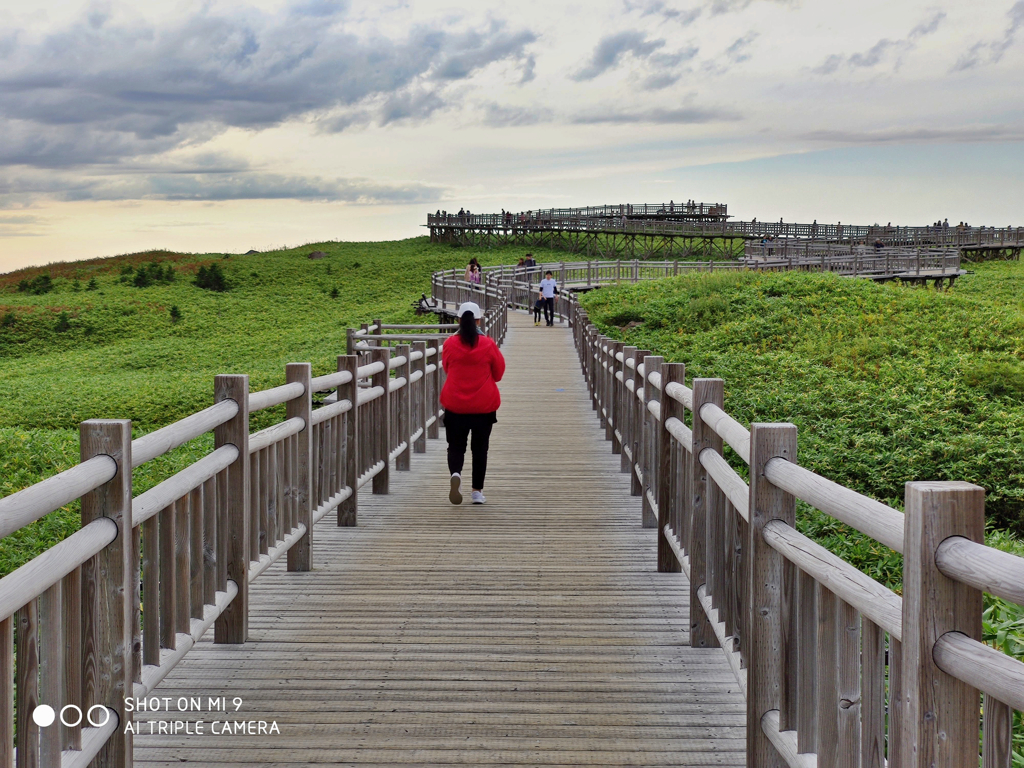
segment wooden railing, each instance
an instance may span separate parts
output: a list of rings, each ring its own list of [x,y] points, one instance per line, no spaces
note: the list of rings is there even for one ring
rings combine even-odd
[[[442,215],[428,214],[428,225],[503,226],[565,220],[604,219],[628,217],[677,218],[727,217],[727,205],[719,203],[676,202],[670,201],[665,203],[649,204],[620,204],[582,207],[578,208],[554,208],[492,214],[463,214],[449,213]]]
[[[770,238],[873,245],[877,240],[887,246],[990,247],[1020,248],[1024,243],[1024,227],[890,226],[803,223],[757,221],[729,221],[723,204],[700,204],[700,214],[669,216],[667,203],[658,207],[619,205],[576,209],[554,209],[534,212],[529,216],[490,214],[453,215],[439,216],[428,214],[426,226],[435,234],[457,229],[507,229],[519,231],[558,231],[701,238],[716,237],[754,239]]]
[[[492,309],[506,303],[515,308],[530,309],[536,296],[538,283],[549,270],[562,289],[583,290],[595,287],[652,280],[694,272],[707,273],[744,270],[765,271],[793,270],[827,272],[845,276],[867,277],[926,274],[932,277],[961,275],[961,260],[957,250],[904,249],[898,253],[891,249],[883,255],[856,252],[849,248],[833,248],[829,255],[818,254],[812,258],[772,258],[735,261],[710,261],[598,260],[547,262],[530,267],[495,265],[482,268],[483,284],[466,282],[464,270],[453,269],[436,272],[432,275],[432,297],[453,314],[460,302],[474,301]],[[556,301],[556,312],[560,318],[568,318],[567,292]]]
[[[1009,767],[1012,711],[1024,709],[1024,664],[981,643],[982,591],[1024,605],[1024,560],[984,546],[984,490],[968,483],[908,482],[904,513],[815,474],[798,463],[797,428],[791,424],[740,424],[725,411],[723,380],[700,377],[685,385],[685,367],[600,334],[574,296],[563,301],[595,410],[641,504],[642,525],[658,529],[658,571],[685,573],[690,582],[691,646],[722,648],[747,701],[747,765],[753,768],[778,765],[865,768],[962,768],[979,765],[979,690],[984,696],[981,748],[984,768]],[[905,556],[902,598],[796,530],[796,500],[803,501]]]
[[[338,357],[337,371],[314,377],[310,363],[289,363],[282,386],[250,393],[248,375],[216,376],[214,405],[133,441],[128,420],[90,420],[81,425],[81,464],[0,500],[0,538],[80,498],[82,529],[0,580],[0,767],[131,766],[133,749],[125,698],[148,695],[212,625],[217,643],[242,643],[248,639],[249,584],[287,553],[287,569],[302,572],[312,567],[312,526],[336,508],[339,525],[356,525],[359,489],[371,481],[373,493],[387,493],[390,467],[409,470],[411,454],[426,451],[426,438],[437,438],[441,384],[440,343],[455,326],[386,326],[379,321],[348,332],[349,353]],[[133,499],[132,470],[213,430],[214,450]],[[499,342],[505,337],[507,304],[493,288],[483,328]],[[250,435],[250,414],[284,404],[283,420]],[[51,706],[58,717],[78,725],[39,727],[32,716],[39,705]],[[327,393],[320,407],[314,407],[314,393]]]

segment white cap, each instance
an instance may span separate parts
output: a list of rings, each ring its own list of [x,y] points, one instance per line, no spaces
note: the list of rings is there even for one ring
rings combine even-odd
[[[475,319],[479,319],[483,316],[479,305],[473,302],[464,302],[459,307],[457,312],[460,319],[466,312],[472,312]]]

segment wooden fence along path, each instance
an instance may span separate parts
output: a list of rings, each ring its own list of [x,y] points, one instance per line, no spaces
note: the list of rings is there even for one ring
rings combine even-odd
[[[535,328],[508,309],[531,303],[530,274],[489,267],[484,288],[437,272],[431,290],[443,306],[474,298],[486,308],[483,331],[505,345],[510,362],[483,507],[448,505],[439,422],[438,345],[453,326],[388,326],[377,321],[352,330],[336,371],[314,373],[308,363],[290,363],[278,388],[250,393],[245,375],[217,376],[214,406],[133,441],[128,421],[90,421],[82,424],[82,464],[0,501],[0,536],[81,498],[82,529],[0,581],[0,768],[201,764],[671,764],[863,768],[964,768],[1009,768],[1012,710],[1024,710],[1024,664],[980,643],[982,591],[1024,605],[1024,560],[983,546],[984,490],[965,483],[909,483],[904,514],[799,467],[796,427],[789,424],[740,424],[728,415],[727,381],[685,378],[685,368],[600,335],[569,290],[559,297],[556,309],[572,330]],[[795,530],[797,498],[904,554],[904,595],[896,595]],[[131,470],[212,429],[216,446],[208,456],[133,499]],[[283,403],[281,422],[250,434],[249,414]],[[632,280],[665,276],[655,267],[633,263]],[[47,725],[41,704],[58,712],[67,725]],[[314,410],[316,392],[332,393]]]
[[[426,453],[413,455],[410,472],[390,472],[390,494],[362,497],[357,527],[338,527],[332,514],[314,528],[313,571],[291,574],[280,563],[254,584],[250,593],[250,642],[240,646],[202,643],[158,686],[156,696],[244,699],[243,709],[229,719],[276,721],[281,735],[137,736],[135,744],[136,766],[171,766],[183,760],[204,765],[416,764],[743,765],[745,704],[724,657],[716,651],[688,647],[688,590],[682,578],[654,570],[655,536],[643,529],[617,458],[606,452],[584,383],[573,363],[572,338],[561,329],[535,328],[523,315],[515,315],[504,347],[509,372],[501,387],[504,401],[493,436],[484,506],[449,504],[444,441],[428,441]],[[137,716],[147,734],[150,721],[182,719],[177,712]],[[212,719],[209,711],[189,717]]]

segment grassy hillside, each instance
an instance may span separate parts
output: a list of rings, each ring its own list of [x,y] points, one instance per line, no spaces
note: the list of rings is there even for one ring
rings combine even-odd
[[[211,404],[214,375],[239,371],[250,374],[253,391],[282,383],[286,362],[311,361],[317,374],[334,370],[336,354],[345,352],[345,329],[378,317],[391,322],[431,322],[413,315],[412,302],[430,289],[429,275],[440,268],[462,267],[473,254],[484,264],[515,263],[528,249],[515,247],[492,250],[431,245],[427,238],[378,243],[319,243],[288,250],[247,255],[148,253],[54,265],[0,275],[0,498],[71,466],[78,461],[77,425],[88,418],[130,418],[136,437]],[[77,505],[73,505],[0,542],[0,576],[77,529]],[[136,471],[135,486],[138,493],[185,465],[209,448],[209,436]],[[231,287],[226,291],[204,290],[193,284],[200,269],[208,271],[216,264]],[[568,259],[566,253],[532,249],[539,260]],[[307,258],[316,249],[327,254],[321,261]],[[276,414],[259,414],[255,428]]]
[[[727,410],[742,422],[788,420],[799,425],[801,461],[830,477],[899,507],[906,480],[967,480],[986,487],[988,515],[1001,526],[1024,531],[1024,292],[1024,269],[1020,263],[988,263],[947,293],[820,275],[788,273],[731,273],[689,276],[591,293],[582,299],[594,321],[613,336],[687,364],[687,376],[713,376],[725,379]]]

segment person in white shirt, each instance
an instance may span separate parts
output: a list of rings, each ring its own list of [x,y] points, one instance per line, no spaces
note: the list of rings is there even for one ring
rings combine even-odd
[[[546,324],[549,327],[554,325],[554,298],[558,291],[556,282],[551,271],[547,271],[544,279],[540,281],[539,288],[543,299]]]

